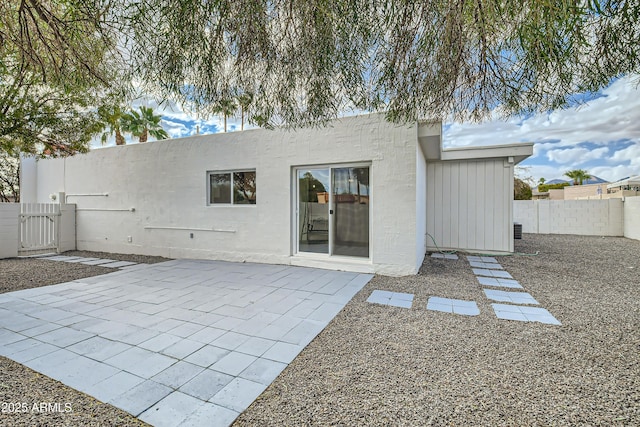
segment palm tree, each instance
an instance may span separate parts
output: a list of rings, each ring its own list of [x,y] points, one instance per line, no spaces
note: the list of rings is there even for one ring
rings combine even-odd
[[[111,135],[115,134],[115,139],[116,145],[125,145],[126,143],[124,136],[122,134],[122,120],[124,113],[118,105],[99,107],[97,111],[102,123],[102,130],[104,131],[101,136],[101,144],[106,144],[107,140]]]
[[[227,132],[227,117],[234,114],[237,108],[236,102],[232,99],[221,99],[214,107],[214,113],[223,115],[224,121],[224,132]]]
[[[592,176],[588,174],[589,173],[585,170],[579,169],[576,170],[572,170],[565,173],[564,175],[568,177],[573,180],[574,185],[582,185],[584,181],[590,179]]]
[[[131,109],[129,113],[123,115],[122,122],[122,129],[139,138],[139,142],[142,143],[147,142],[148,136],[151,136],[158,140],[170,138],[165,130],[161,126],[160,122],[162,118],[160,115],[154,115],[153,109],[149,107],[140,106],[140,112]]]
[[[252,103],[253,99],[253,95],[250,93],[245,93],[237,97],[237,101],[239,106],[240,106],[241,116],[241,130],[245,129],[244,128],[244,121],[245,113],[250,104]]]

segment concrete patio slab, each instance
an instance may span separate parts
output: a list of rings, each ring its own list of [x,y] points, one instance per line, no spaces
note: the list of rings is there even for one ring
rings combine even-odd
[[[176,260],[150,265],[137,265],[131,268],[119,261],[77,259],[76,262],[96,264],[111,263],[114,268],[123,268],[108,274],[56,285],[3,294],[0,299],[0,353],[79,390],[118,407],[156,426],[229,425],[286,367],[370,279],[371,275],[287,266],[193,260]],[[387,298],[388,303],[410,305],[413,295],[395,294]]]

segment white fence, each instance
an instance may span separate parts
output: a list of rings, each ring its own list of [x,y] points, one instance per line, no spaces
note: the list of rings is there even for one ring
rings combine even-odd
[[[558,234],[595,235],[604,236],[623,236],[640,240],[640,197],[628,197],[624,199],[592,200],[552,200],[514,201],[514,221],[522,224],[523,233]]]
[[[58,247],[60,226],[60,205],[51,203],[21,203],[20,222],[20,244],[18,249],[19,255],[25,255],[57,251]]]
[[[75,230],[75,205],[46,203],[33,203],[17,204],[1,203],[0,208],[0,258],[4,258],[52,252],[62,252],[75,249],[76,245]]]

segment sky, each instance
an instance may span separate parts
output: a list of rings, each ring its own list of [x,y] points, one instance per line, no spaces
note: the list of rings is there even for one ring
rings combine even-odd
[[[468,123],[444,123],[443,128],[443,143],[445,147],[483,146],[522,142],[534,142],[533,155],[521,163],[516,173],[522,178],[530,178],[537,183],[540,178],[569,180],[563,174],[572,169],[585,169],[590,174],[612,182],[626,177],[640,174],[640,76],[632,76],[619,79],[595,95],[595,99],[577,106],[547,113],[508,119],[490,119],[478,124]],[[197,134],[198,127],[201,134],[223,132],[223,120],[219,117],[212,117],[207,120],[197,119],[174,104],[158,105],[151,100],[137,101],[133,106],[143,105],[150,106],[163,116],[162,125],[173,139]],[[228,122],[228,131],[240,131],[240,117],[229,117]]]

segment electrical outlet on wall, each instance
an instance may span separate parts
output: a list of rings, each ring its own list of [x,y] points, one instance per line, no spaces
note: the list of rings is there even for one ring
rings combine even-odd
[[[132,243],[132,236],[127,236],[127,241],[128,243]]]

